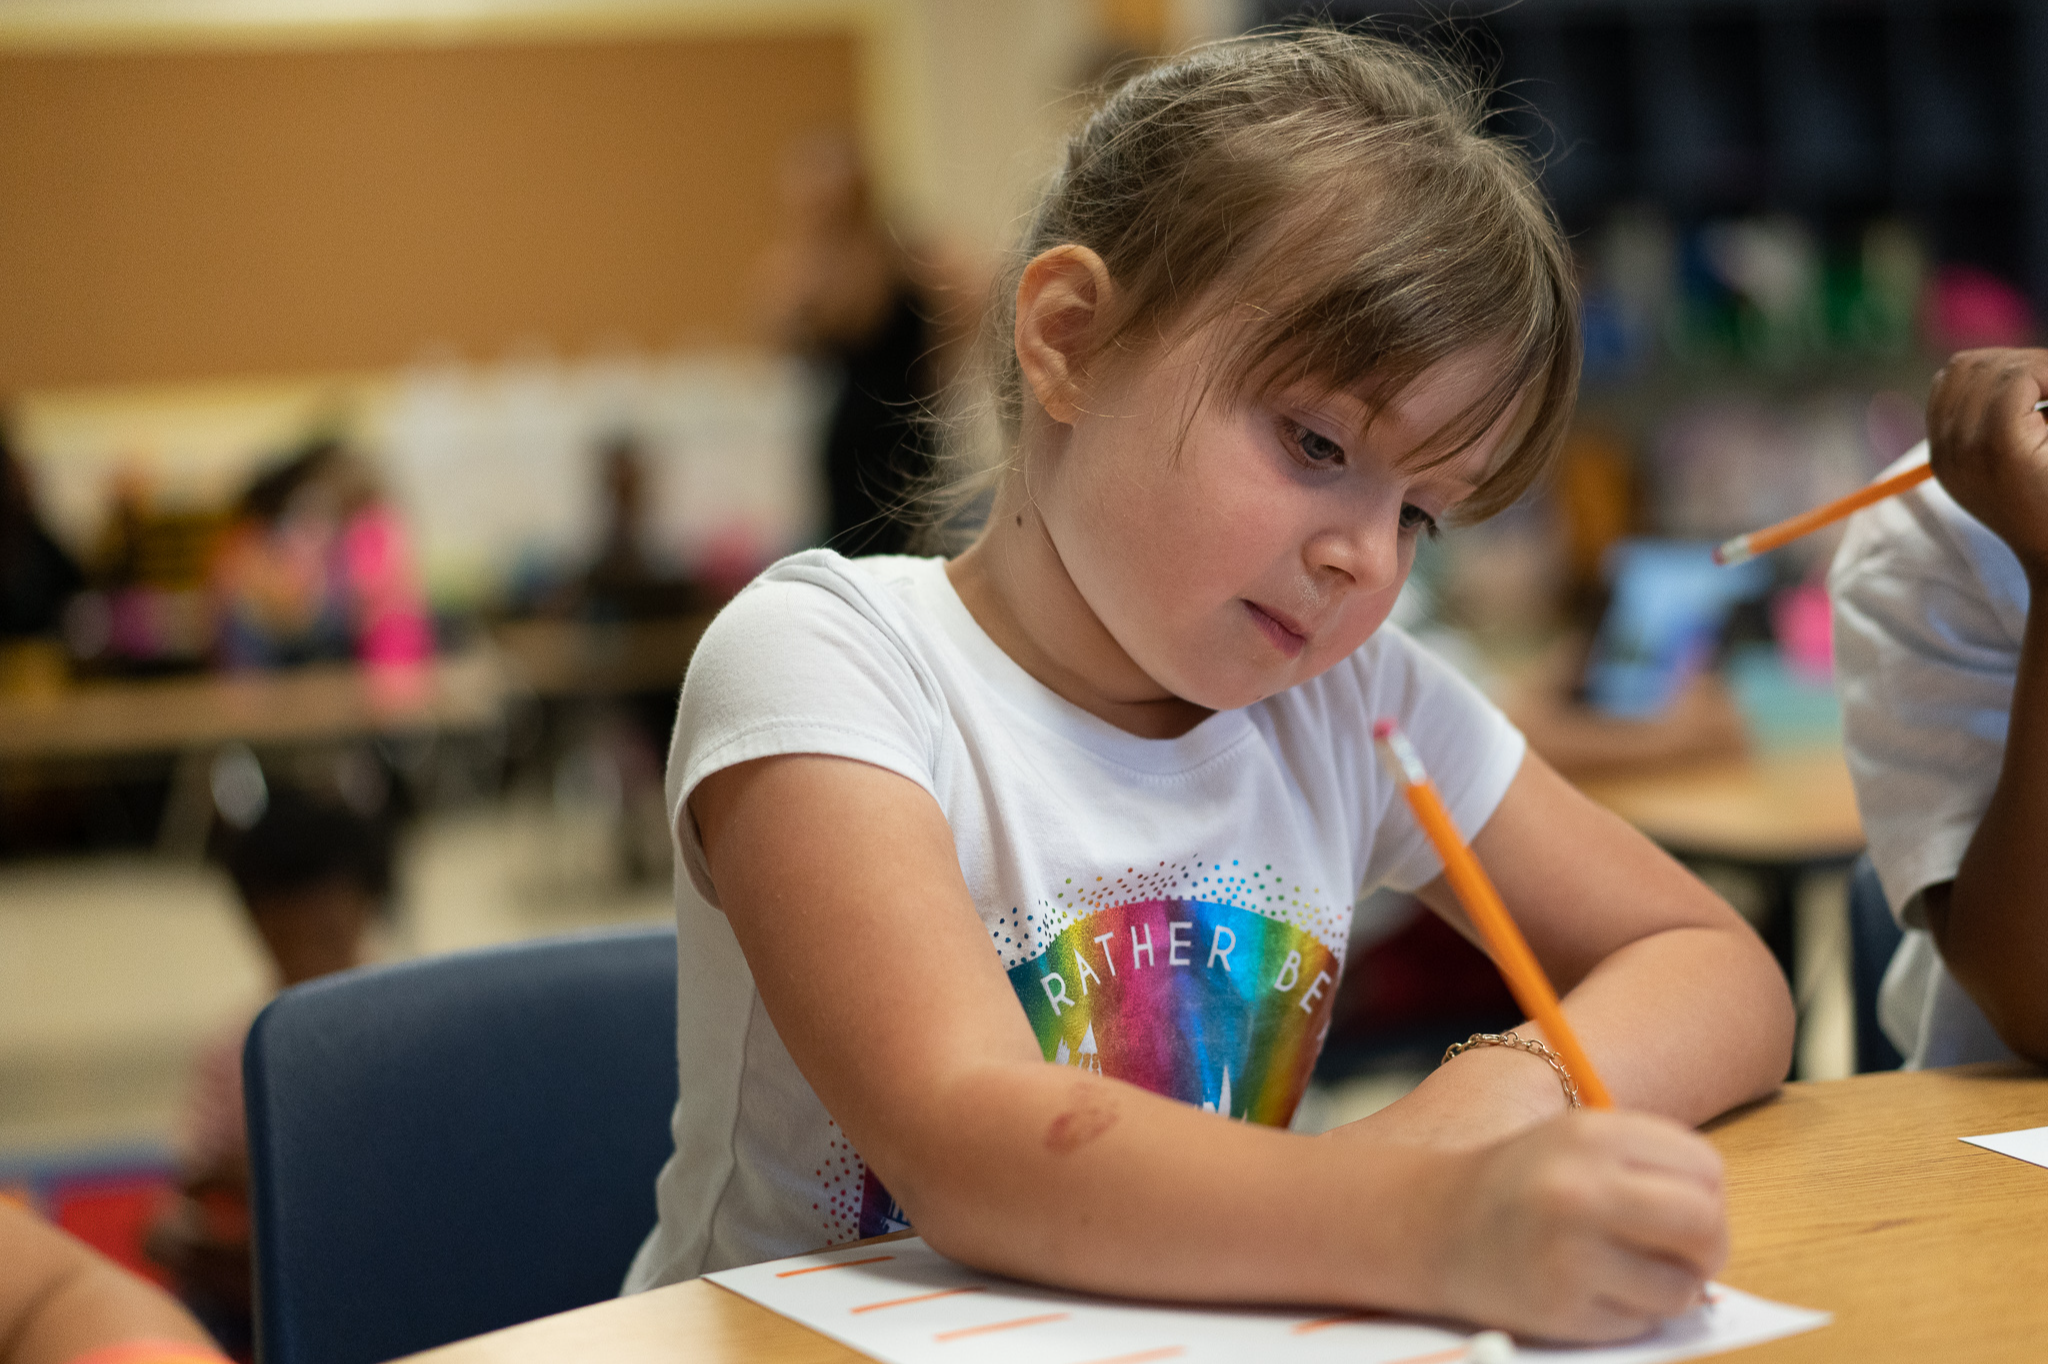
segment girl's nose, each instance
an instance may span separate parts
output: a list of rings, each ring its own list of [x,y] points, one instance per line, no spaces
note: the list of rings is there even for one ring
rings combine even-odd
[[[1309,567],[1319,573],[1333,571],[1344,575],[1365,591],[1377,591],[1393,586],[1401,573],[1402,545],[1397,514],[1383,526],[1378,518],[1320,532],[1308,544]]]

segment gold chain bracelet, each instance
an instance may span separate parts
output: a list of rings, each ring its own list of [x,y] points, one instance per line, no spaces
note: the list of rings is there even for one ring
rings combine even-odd
[[[1476,1033],[1462,1043],[1455,1043],[1448,1047],[1440,1064],[1446,1064],[1461,1053],[1476,1048],[1495,1046],[1518,1049],[1544,1060],[1558,1075],[1571,1110],[1583,1108],[1578,1088],[1569,1070],[1557,1053],[1540,1040],[1523,1038],[1513,1031],[1503,1033]]]

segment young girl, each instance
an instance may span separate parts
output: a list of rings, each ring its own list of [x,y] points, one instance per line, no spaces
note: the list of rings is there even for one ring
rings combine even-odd
[[[1422,537],[1446,517],[1498,511],[1538,476],[1562,438],[1576,381],[1577,341],[1567,255],[1523,161],[1481,133],[1484,95],[1429,61],[1382,41],[1322,33],[1225,42],[1132,80],[1076,135],[1022,252],[1000,393],[1015,441],[980,539],[953,561],[801,554],[764,573],[709,629],[685,685],[668,782],[679,844],[681,1094],[656,1228],[628,1277],[633,1289],[908,1225],[960,1261],[1026,1279],[1147,1298],[1373,1306],[1466,1318],[1556,1338],[1623,1339],[1691,1306],[1727,1249],[1717,1160],[1687,1126],[1770,1090],[1788,1066],[1793,1014],[1782,976],[1737,916],[1652,846],[1555,777],[1488,702],[1384,622]],[[1624,1113],[1573,1113],[1552,1054],[1474,1046],[1381,1114],[1319,1138],[1286,1131],[1325,1031],[1354,899],[1378,884],[1413,890],[1464,929],[1439,863],[1373,760],[1370,729],[1379,716],[1404,725],[1518,917]]]

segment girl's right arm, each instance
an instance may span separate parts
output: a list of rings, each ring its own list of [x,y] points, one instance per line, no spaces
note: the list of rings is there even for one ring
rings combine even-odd
[[[793,754],[751,761],[709,775],[687,799],[712,880],[777,1032],[820,1099],[932,1245],[956,1259],[995,1272],[1092,1291],[1162,1299],[1366,1306],[1454,1316],[1539,1336],[1583,1340],[1628,1338],[1691,1306],[1727,1252],[1719,1169],[1711,1149],[1676,1124],[1643,1115],[1573,1114],[1473,1153],[1322,1139],[1232,1121],[1097,1075],[1047,1064],[970,900],[947,821],[931,795],[904,777],[847,759]]]

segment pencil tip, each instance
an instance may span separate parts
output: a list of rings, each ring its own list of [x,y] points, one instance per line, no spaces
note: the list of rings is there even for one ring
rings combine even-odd
[[[1721,566],[1729,566],[1741,563],[1753,557],[1749,546],[1749,538],[1746,534],[1734,537],[1717,546],[1712,553],[1714,563]]]

